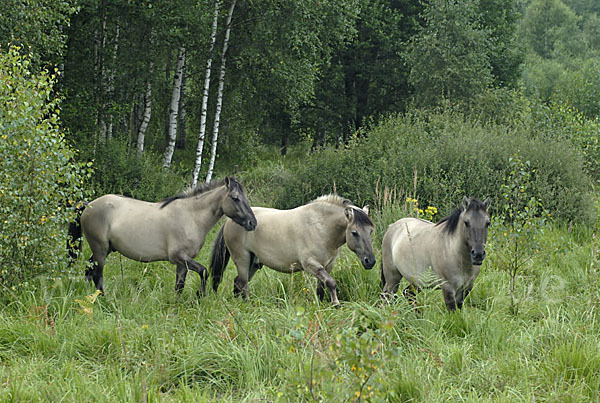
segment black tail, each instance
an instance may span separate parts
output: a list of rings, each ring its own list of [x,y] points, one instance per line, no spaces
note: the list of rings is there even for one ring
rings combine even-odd
[[[382,291],[384,287],[386,282],[384,274],[383,266],[383,262],[381,261],[380,265],[381,277],[381,289]],[[383,260],[382,258],[381,260]]]
[[[224,226],[223,224],[214,241],[211,259],[210,268],[212,279],[213,291],[217,291],[226,267],[230,257],[230,253],[225,243],[223,231],[224,231]]]
[[[80,221],[81,215],[88,203],[83,201],[78,203],[73,207],[76,213],[75,221],[71,222],[68,229],[69,237],[67,240],[67,247],[70,263],[76,262],[78,256],[81,251],[82,245],[81,239],[82,237],[82,233]]]

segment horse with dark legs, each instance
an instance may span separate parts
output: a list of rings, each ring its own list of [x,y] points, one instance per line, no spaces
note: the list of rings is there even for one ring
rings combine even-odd
[[[450,310],[461,309],[465,299],[472,289],[485,257],[485,246],[490,219],[488,215],[489,198],[483,202],[474,198],[468,199],[464,196],[461,206],[436,224],[417,218],[403,218],[390,225],[383,238],[381,266],[381,276],[383,291],[382,296],[387,299],[396,294],[400,282],[403,277],[410,283],[404,293],[407,298],[414,300],[416,292],[425,287],[437,287],[441,288],[446,306]]]
[[[110,252],[116,251],[129,258],[140,262],[167,261],[177,266],[175,290],[180,293],[184,286],[188,270],[196,271],[201,279],[201,294],[205,292],[206,282],[208,275],[207,269],[194,259],[204,244],[206,235],[222,216],[226,215],[245,231],[253,231],[256,227],[256,219],[241,184],[233,178],[227,177],[220,181],[200,186],[185,193],[171,197],[157,203],[148,202],[113,194],[102,196],[89,203],[82,212],[79,225],[92,251],[92,267],[86,271],[86,279],[94,281],[97,290],[103,291],[103,271],[105,260]]]
[[[211,272],[213,280],[213,288],[216,292],[230,256],[234,259],[238,274],[234,282],[234,293],[247,299],[249,295],[248,283],[259,268],[265,265],[279,272],[288,273],[303,270],[318,278],[317,294],[323,301],[326,286],[329,289],[333,306],[339,306],[335,279],[330,274],[341,248],[345,244],[359,257],[364,268],[371,269],[375,263],[371,239],[374,226],[367,214],[368,208],[360,209],[347,200],[336,195],[328,195],[319,198],[305,205],[289,210],[281,210],[257,207],[253,208],[257,221],[257,229],[251,233],[245,231],[232,220],[227,220],[219,232],[214,242],[211,260]]]

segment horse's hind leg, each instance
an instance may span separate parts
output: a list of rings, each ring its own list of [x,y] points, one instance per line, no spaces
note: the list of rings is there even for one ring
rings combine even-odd
[[[104,294],[103,287],[103,269],[105,260],[109,252],[104,253],[94,253],[90,259],[92,263],[92,268],[86,271],[86,278],[92,277],[90,278],[93,279],[96,289],[100,291]]]
[[[249,299],[249,287],[248,283],[251,276],[256,272],[258,265],[253,264],[253,259],[251,254],[248,250],[241,253],[231,250],[232,257],[237,268],[238,274],[234,280],[234,285],[233,292],[235,296],[242,296],[245,300]]]

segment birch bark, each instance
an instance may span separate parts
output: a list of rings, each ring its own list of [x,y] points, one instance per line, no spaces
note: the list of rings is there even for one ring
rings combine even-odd
[[[167,145],[165,149],[163,164],[163,167],[167,168],[170,167],[171,162],[175,146],[177,130],[177,122],[179,103],[181,92],[181,87],[183,66],[185,62],[185,47],[179,47],[178,58],[174,79],[173,89],[169,117],[169,121]]]
[[[138,156],[142,154],[144,150],[145,140],[145,134],[151,117],[152,105],[152,83],[153,63],[154,62],[150,61],[149,68],[149,74],[146,86],[146,90],[144,98],[144,109],[142,121],[138,130],[137,136],[136,151]]]
[[[205,73],[204,90],[201,110],[200,131],[196,154],[195,164],[192,176],[192,186],[194,187],[197,185],[199,173],[201,167],[203,150],[205,138],[206,128],[207,106],[209,93],[213,50],[216,40],[220,0],[215,0],[215,8],[212,29],[210,46]]]
[[[213,134],[211,150],[211,155],[206,179],[206,183],[210,182],[213,174],[214,164],[216,157],[217,145],[221,112],[222,108],[223,89],[225,80],[226,62],[226,53],[228,48],[232,16],[236,4],[236,0],[233,0],[229,10],[226,22],[226,29],[221,58],[219,85],[218,89],[216,110],[213,129]]]

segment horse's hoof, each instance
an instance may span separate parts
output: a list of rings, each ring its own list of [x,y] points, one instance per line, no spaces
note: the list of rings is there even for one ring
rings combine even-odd
[[[338,302],[339,303],[334,303],[332,306],[337,309],[341,308],[341,304]]]

